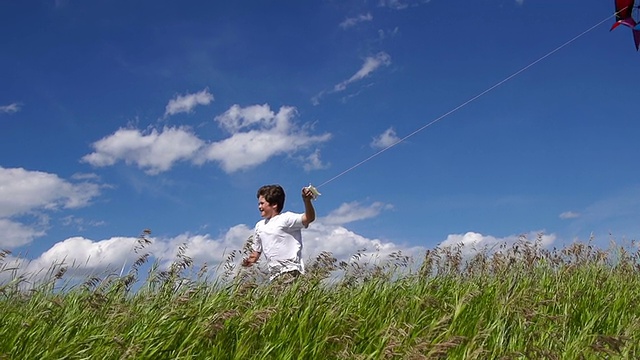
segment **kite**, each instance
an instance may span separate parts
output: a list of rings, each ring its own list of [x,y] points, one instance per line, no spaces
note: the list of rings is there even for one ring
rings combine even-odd
[[[624,25],[631,28],[636,49],[636,50],[640,50],[640,23],[634,19],[633,14],[634,8],[640,8],[640,6],[634,6],[635,0],[615,0],[615,10],[616,22],[612,26],[610,30],[611,31],[618,27],[620,25]]]

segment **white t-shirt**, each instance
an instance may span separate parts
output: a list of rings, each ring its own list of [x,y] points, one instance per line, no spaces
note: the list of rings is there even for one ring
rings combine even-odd
[[[267,258],[269,270],[272,279],[282,273],[290,271],[297,270],[304,274],[304,266],[302,258],[302,237],[301,230],[305,227],[302,222],[302,214],[290,212],[285,212],[268,219],[263,219],[255,225],[253,244],[253,250],[264,254]]]

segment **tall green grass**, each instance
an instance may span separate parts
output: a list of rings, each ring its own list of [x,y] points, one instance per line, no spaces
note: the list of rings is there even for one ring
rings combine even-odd
[[[322,253],[308,265],[308,273],[291,284],[262,282],[259,272],[243,272],[234,277],[209,279],[204,270],[197,272],[183,248],[173,265],[163,272],[155,267],[144,277],[138,275],[138,269],[147,259],[143,255],[129,273],[122,276],[90,277],[82,283],[61,289],[56,284],[64,283],[65,271],[58,271],[47,281],[27,291],[17,280],[0,285],[0,359],[635,359],[640,358],[640,276],[639,255],[635,244],[598,249],[588,243],[576,243],[561,249],[545,250],[537,242],[524,239],[515,245],[466,255],[464,247],[438,248],[427,251],[418,268],[410,267],[410,258],[395,253],[380,263],[338,262],[328,253]]]

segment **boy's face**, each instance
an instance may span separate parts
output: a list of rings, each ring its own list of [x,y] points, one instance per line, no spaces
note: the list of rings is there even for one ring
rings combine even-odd
[[[277,205],[276,203],[272,205],[267,202],[262,195],[258,198],[258,208],[262,217],[268,219],[269,219],[278,214]]]

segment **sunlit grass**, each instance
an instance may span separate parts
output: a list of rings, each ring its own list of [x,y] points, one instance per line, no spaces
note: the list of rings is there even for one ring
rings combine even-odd
[[[0,285],[0,359],[446,359],[640,359],[640,268],[635,244],[598,249],[587,243],[576,243],[562,249],[548,250],[541,248],[538,242],[523,239],[514,246],[466,254],[467,249],[460,247],[434,249],[427,252],[417,268],[410,266],[410,259],[398,253],[376,264],[355,261],[363,254],[355,254],[350,262],[338,262],[328,253],[323,253],[308,266],[308,273],[291,284],[265,283],[257,272],[241,272],[234,277],[209,279],[204,268],[197,272],[182,248],[172,266],[163,272],[153,265],[149,274],[138,275],[139,268],[148,260],[143,254],[127,274],[120,276],[90,277],[81,283],[64,287],[65,271],[51,271],[51,278],[28,290],[19,278]],[[231,275],[233,268],[229,262],[223,270]]]

